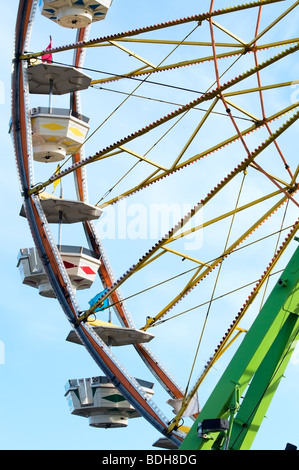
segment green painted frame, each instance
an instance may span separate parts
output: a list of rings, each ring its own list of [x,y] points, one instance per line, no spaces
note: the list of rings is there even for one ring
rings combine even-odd
[[[216,449],[239,450],[249,450],[257,433],[290,359],[296,344],[295,340],[299,331],[299,247],[298,247],[250,329],[246,335],[233,358],[204,406],[181,446],[180,450],[203,450]],[[230,430],[225,433],[211,433],[199,438],[197,430],[198,423],[204,420],[218,418],[230,419]],[[241,401],[236,400],[236,396],[243,396]]]

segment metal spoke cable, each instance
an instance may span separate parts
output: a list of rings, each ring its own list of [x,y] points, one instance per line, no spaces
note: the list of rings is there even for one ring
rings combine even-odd
[[[187,385],[183,401],[179,412],[176,417],[173,421],[173,425],[178,423],[180,418],[183,416],[184,411],[190,402],[190,400],[194,394],[197,389],[193,388],[192,392],[187,397],[187,393],[191,377],[195,364],[203,334],[209,313],[210,305],[209,303],[208,311],[206,315],[204,323],[203,328],[197,348],[191,371]],[[209,21],[210,25],[210,30],[213,52],[215,69],[217,88],[221,88],[219,72],[218,73],[217,57],[214,36],[212,19],[210,17]],[[220,97],[224,105],[226,110],[229,114],[232,122],[239,136],[245,150],[248,155],[250,155],[250,152],[240,131],[234,119],[231,115],[230,111],[224,98],[221,92]],[[217,275],[212,295],[212,299],[214,294],[215,290],[219,277],[220,272],[222,267],[222,261],[221,261]],[[260,20],[261,9],[260,9],[258,18],[257,29],[258,29],[259,20]],[[211,11],[213,7],[214,0],[211,0]],[[228,242],[229,235],[226,241]],[[245,178],[245,172],[244,175]]]
[[[289,200],[287,200],[286,203],[286,207],[285,207],[281,223],[280,230],[278,231],[278,235],[274,251],[274,255],[278,249],[281,237],[282,232],[282,228],[284,224],[287,213],[289,206]],[[269,283],[269,278],[268,278],[265,284],[265,286],[260,306],[260,310],[262,309],[265,298]]]
[[[166,135],[170,133],[179,123],[186,115],[188,111],[180,116],[179,116],[178,120],[171,125],[169,129],[165,132],[163,134],[157,141],[153,143],[149,149],[144,153],[143,157],[146,157],[153,149],[160,142],[166,137]],[[125,175],[118,180],[101,198],[95,205],[100,207],[100,204],[115,188],[124,178],[126,176],[140,163],[144,161],[141,157],[125,174]],[[157,175],[157,173],[161,170],[157,169],[155,171],[148,176],[146,178],[143,182],[145,184],[148,180]],[[119,200],[123,199],[120,196]]]
[[[132,94],[131,97],[133,97],[146,100],[158,102],[159,103],[182,107],[182,103],[178,103],[164,100],[147,96]],[[100,86],[93,85],[92,89],[93,88],[105,91],[111,92],[117,94],[121,94],[128,95],[128,93],[123,91],[117,90],[113,90],[113,89]],[[221,116],[228,118],[228,117],[227,113],[225,113],[217,111],[211,111],[210,114],[213,114]],[[239,116],[235,116],[234,115],[235,119],[247,121],[251,122],[255,121],[252,119]],[[197,111],[206,112],[207,112],[207,110],[203,108],[194,107],[193,109]]]
[[[210,312],[212,301],[214,297],[223,264],[223,258],[219,265],[215,282],[213,288],[212,294],[205,317],[203,326],[200,337],[198,343],[194,358],[189,377],[186,388],[182,406],[183,406],[185,398],[187,397],[189,387],[191,379],[195,366],[203,336],[205,331]],[[225,246],[223,251],[225,252],[227,249],[230,236],[234,222],[236,214],[237,209],[244,184],[245,178],[247,173],[248,172],[244,171],[242,180],[235,206],[235,211],[232,218],[226,240]],[[213,50],[215,67],[216,81],[218,87],[220,87],[220,77],[218,72],[215,45],[212,20],[209,20],[210,25],[210,29],[212,46]],[[211,0],[211,11],[213,7],[214,0]]]
[[[270,137],[272,133],[272,132],[269,125],[265,120],[266,120],[266,116],[264,100],[263,93],[262,89],[259,89],[259,93],[261,108],[263,119],[265,122],[266,128],[268,130]],[[284,164],[285,169],[288,171],[290,178],[291,176],[292,179],[293,175],[287,162],[276,140],[275,139],[274,144]],[[261,5],[258,10],[258,15],[255,34],[255,38],[256,36],[257,38],[261,19],[262,7]],[[254,52],[255,67],[256,66],[260,65],[259,64],[256,47],[255,47],[253,52]],[[257,71],[256,77],[257,76],[258,87],[261,88],[262,87],[261,80],[260,71]],[[256,41],[254,45],[256,46]]]
[[[219,265],[211,297],[205,317],[204,322],[198,343],[195,354],[189,377],[185,391],[185,393],[182,405],[183,406],[185,398],[187,397],[189,387],[194,370],[199,351],[208,320],[210,313],[211,306],[212,304],[222,268],[224,259],[222,259]],[[232,218],[227,235],[225,244],[223,252],[227,250],[228,245],[233,225],[235,220],[236,214],[236,210],[239,204],[240,199],[244,185],[245,179],[247,173],[244,171],[239,191],[235,205],[235,211]]]
[[[243,289],[251,286],[257,283],[258,279],[257,280],[250,282],[230,291],[226,292],[223,294],[213,298],[212,300],[210,299],[202,303],[188,309],[170,317],[161,320],[156,323],[153,327],[156,327],[162,324],[174,319],[178,317],[186,314],[199,308],[209,304],[210,302],[214,302],[227,296],[239,291]],[[283,272],[283,268],[269,275],[269,278]]]
[[[141,159],[135,163],[129,171],[125,173],[125,175],[118,180],[101,198],[96,205],[99,205],[113,190],[142,160]],[[105,90],[110,91],[114,91],[117,93],[128,95],[128,97],[135,97],[162,102],[166,103],[166,102],[148,97],[143,97],[139,95],[135,95],[134,92],[129,94],[115,90],[107,89]],[[239,56],[222,74],[220,77],[222,78],[237,62],[241,56]],[[205,113],[223,115],[221,116],[229,117],[227,113],[222,113],[211,110],[209,111],[203,110]],[[242,117],[234,116],[235,119],[245,120],[247,121],[254,122],[254,120],[252,119]],[[197,92],[203,94],[207,93],[216,83],[216,81],[204,92]],[[176,125],[189,111],[188,111],[174,124]],[[167,104],[172,104],[178,106],[183,106],[180,104],[167,102]],[[150,178],[157,174],[156,170],[153,175],[152,173],[148,178]],[[173,126],[165,133],[165,135],[169,133]],[[144,156],[148,155],[151,149],[150,149]],[[184,89],[186,91],[190,91],[192,90]],[[177,86],[173,88],[178,88]],[[195,107],[194,109],[199,109]],[[99,87],[100,89],[103,87]]]
[[[169,282],[192,272],[193,272],[199,268],[196,266],[164,280],[132,294],[123,298],[120,300],[109,305],[110,308],[118,304],[135,297],[143,293],[153,289]],[[257,282],[256,280],[245,285],[223,294],[217,297],[212,300],[211,299],[201,304],[195,306],[170,317],[161,320],[155,323],[153,327],[160,325],[173,319],[207,304],[212,301],[217,300],[236,291],[240,290],[253,284]],[[288,226],[266,236],[235,249],[231,254],[234,254],[241,250],[243,250],[254,244],[258,243],[278,234],[281,235],[284,231],[288,230],[293,226]],[[217,257],[210,260],[206,263],[208,264],[214,263],[212,262],[219,258]],[[277,273],[270,274],[273,275],[279,273],[280,271],[275,272]],[[109,307],[104,307],[103,310],[104,310]]]
[[[173,85],[148,80],[148,78],[154,71],[149,72],[147,76],[143,80],[136,77],[132,77],[124,75],[118,75],[110,72],[106,72],[96,69],[85,67],[77,67],[87,71],[101,73],[114,76],[118,76],[121,78],[125,78],[135,80],[141,82],[132,92],[127,94],[126,98],[121,102],[119,106],[115,108],[109,116],[94,130],[80,147],[82,147],[109,119],[129,98],[134,96],[135,91],[144,83],[153,84],[157,86],[161,86],[175,89],[188,92],[204,95],[208,91],[215,85],[216,81],[204,92],[197,90],[191,89],[184,87],[180,87]],[[198,28],[198,24],[178,45],[163,59],[157,67],[159,67],[180,45]],[[226,74],[229,69],[233,67],[238,60],[245,54],[244,53],[242,55],[238,56],[236,60],[225,70],[219,78],[222,78]],[[70,155],[63,163],[60,168],[62,168],[74,155]],[[57,61],[53,61],[53,64],[62,65],[68,65],[65,63],[59,62]],[[250,120],[250,119],[235,116],[236,119]]]
[[[149,77],[151,76],[152,72],[149,72],[147,76],[143,79],[139,79],[140,82],[134,90],[130,93],[126,97],[97,127],[85,140],[76,151],[76,152],[88,142],[103,126],[127,101],[145,82],[147,82]],[[199,27],[198,23],[185,37],[180,43],[175,46],[171,52],[167,54],[165,58],[159,63],[157,67],[158,67],[172,54],[173,54],[186,39],[193,34],[193,32]],[[69,159],[73,157],[71,154],[66,161],[60,166],[63,167]],[[62,65],[60,62],[54,62],[57,64]],[[135,164],[133,167],[137,166]]]

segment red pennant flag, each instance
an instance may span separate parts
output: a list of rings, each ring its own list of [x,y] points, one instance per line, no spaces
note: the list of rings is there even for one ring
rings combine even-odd
[[[49,64],[52,63],[52,54],[46,54],[41,57],[42,62],[46,63],[45,62]],[[50,35],[50,42],[46,50],[51,50],[53,47],[52,38]]]

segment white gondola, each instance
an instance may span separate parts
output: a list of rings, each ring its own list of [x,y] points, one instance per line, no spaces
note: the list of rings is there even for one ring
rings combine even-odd
[[[81,71],[73,67],[61,65],[38,62],[28,67],[27,72],[30,94],[35,94],[46,95],[50,94],[55,95],[62,95],[73,92],[81,91],[87,89],[89,86],[92,78],[85,74]]]
[[[138,412],[126,400],[106,377],[92,377],[94,378],[78,379],[69,380],[65,387],[66,392],[65,396],[68,401],[69,407],[72,414],[83,417],[88,418],[90,426],[100,428],[114,428],[127,426],[129,418],[136,418],[140,416]],[[149,382],[137,379],[137,381],[149,398],[154,394],[153,388],[153,384]]]
[[[99,320],[95,320],[89,322],[95,332],[107,345],[112,346],[120,346],[144,343],[151,341],[154,337],[154,335],[144,331],[134,328],[127,328],[123,327]],[[78,336],[74,330],[72,330],[67,337],[66,340],[77,344],[82,344]]]
[[[85,140],[89,129],[89,119],[86,117],[67,109],[39,107],[33,109],[31,112],[32,127],[33,157],[35,161],[44,162],[55,162],[63,160],[66,156],[77,152]]]
[[[89,119],[82,115],[74,112],[68,109],[52,108],[52,95],[61,95],[81,91],[88,88],[92,79],[80,71],[72,67],[46,63],[41,62],[28,67],[28,76],[29,90],[31,94],[49,95],[49,107],[40,107],[34,108],[31,112],[33,155],[34,160],[41,162],[55,162],[63,160],[66,156],[75,153],[84,142],[89,130]]]
[[[70,224],[100,219],[98,218],[103,214],[103,210],[96,206],[80,201],[65,199],[57,197],[50,193],[42,192],[39,196],[43,210],[47,219],[48,223]],[[21,217],[26,217],[24,206],[22,206],[20,213]]]
[[[69,277],[74,290],[78,290],[89,289],[93,283],[101,263],[97,255],[89,250],[81,247],[67,246],[61,246],[60,251],[61,257],[67,273]],[[55,296],[43,265],[40,259],[36,248],[25,248],[20,250],[17,266],[19,270],[23,284],[37,288],[41,296],[54,298]]]
[[[112,0],[40,0],[42,15],[66,28],[76,29],[85,27],[95,22],[105,19],[108,10],[112,3]]]

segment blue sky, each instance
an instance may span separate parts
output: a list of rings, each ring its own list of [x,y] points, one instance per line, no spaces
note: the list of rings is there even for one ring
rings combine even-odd
[[[70,415],[64,393],[64,386],[68,379],[102,375],[84,348],[65,342],[69,329],[67,320],[55,301],[38,296],[37,292],[21,284],[17,265],[17,255],[20,248],[32,246],[32,239],[25,219],[19,217],[21,200],[12,144],[8,131],[10,115],[10,77],[14,30],[18,1],[13,0],[1,7],[6,22],[1,31],[1,73],[0,108],[2,153],[1,164],[1,217],[3,222],[1,229],[1,321],[0,336],[2,357],[0,361],[0,409],[1,449],[91,449],[104,450],[151,449],[152,444],[159,437],[157,431],[141,418],[131,421],[126,429],[114,430],[98,430],[88,427],[87,421]],[[283,449],[287,441],[299,446],[296,423],[299,417],[297,404],[299,355],[295,355],[287,370],[286,377],[283,381],[254,444],[254,449]],[[115,0],[105,23],[91,31],[91,37],[105,36],[109,32],[122,31],[198,13],[198,2],[194,0],[185,2],[165,1],[163,9],[157,0],[137,7],[141,10],[136,13],[134,0],[126,1],[126,8],[120,0]],[[49,30],[45,31],[46,20],[39,20],[33,34],[32,49],[42,50],[48,43],[50,33],[54,37],[54,45],[75,42],[71,35],[64,36],[57,26],[49,25]],[[125,269],[136,260],[127,258],[123,241],[117,246],[123,256],[116,255],[113,241],[107,240],[107,248],[113,263],[120,262],[116,269]],[[124,350],[119,353],[124,361],[141,373],[140,378],[151,380],[149,373],[130,351]],[[179,346],[170,365],[177,370],[180,379],[183,366],[180,362]],[[171,328],[167,334],[173,336],[176,346],[189,341]],[[93,111],[96,116],[103,110],[94,109],[92,101],[87,101],[86,113]],[[136,301],[136,311],[149,309],[153,299],[146,305]],[[163,197],[167,202],[168,186],[164,186],[156,199]],[[123,135],[127,131],[124,120],[115,131]],[[94,148],[91,143],[88,152],[105,146],[97,140]],[[164,396],[158,390],[155,399],[159,405]],[[141,251],[148,246],[148,240],[144,240],[137,250]],[[96,288],[86,295],[85,301],[96,293]],[[201,11],[207,11],[209,2],[205,1]],[[153,111],[145,121],[150,122],[155,116]],[[137,126],[136,117],[132,115],[133,129]],[[101,95],[102,103],[109,99],[107,95]],[[149,272],[147,282],[153,281],[153,275]],[[141,320],[137,315],[138,323],[146,316],[143,310]],[[200,86],[206,85],[202,75]],[[168,417],[172,416],[168,406]],[[238,296],[235,300],[237,309]],[[190,201],[186,195],[186,203]]]

